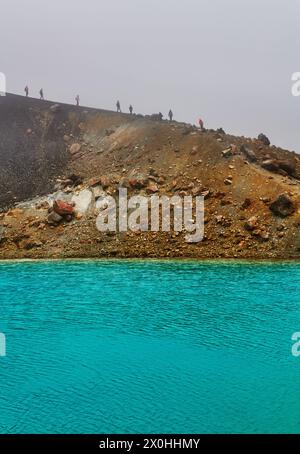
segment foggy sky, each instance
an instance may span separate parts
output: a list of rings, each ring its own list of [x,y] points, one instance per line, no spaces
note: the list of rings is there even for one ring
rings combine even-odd
[[[151,113],[161,111],[166,115],[171,107],[176,119],[194,123],[201,115],[207,127],[222,127],[229,133],[255,137],[261,132],[267,133],[273,143],[300,152],[299,120],[300,99],[291,96],[291,74],[300,70],[299,36],[300,4],[297,0],[52,0],[0,0],[1,22],[0,32],[1,46],[0,71],[7,75],[7,92],[22,94],[27,83],[32,96],[38,96],[39,89],[43,86],[46,99],[73,103],[76,93],[80,94],[82,104],[109,109],[113,109],[118,98],[124,111],[132,103],[136,112]]]

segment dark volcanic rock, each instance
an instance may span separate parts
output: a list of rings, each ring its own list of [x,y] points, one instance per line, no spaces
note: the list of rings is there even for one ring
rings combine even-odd
[[[269,207],[270,209],[276,216],[285,217],[289,216],[294,213],[295,209],[294,203],[292,201],[287,194],[281,194],[275,201],[271,203]]]
[[[251,206],[251,202],[252,203],[250,198],[246,198],[242,204],[241,207],[242,210],[245,210]]]
[[[262,167],[272,172],[277,172],[283,175],[287,175],[294,176],[296,173],[296,162],[291,160],[267,159],[261,163]]]
[[[279,170],[279,166],[277,160],[272,159],[268,159],[268,160],[263,161],[261,165],[264,169],[274,172],[277,172]]]
[[[244,145],[242,145],[240,151],[248,158],[250,162],[255,162],[257,161],[257,157],[253,150],[252,150]]]
[[[52,211],[49,215],[47,220],[49,224],[54,225],[55,225],[61,222],[63,218],[63,217],[54,211]]]
[[[258,140],[264,144],[264,145],[269,146],[271,143],[269,139],[265,134],[261,133],[260,135],[259,133]]]
[[[68,122],[68,112],[57,113],[49,120],[49,102],[41,103],[37,100],[8,94],[0,98],[0,159],[1,163],[0,170],[0,207],[5,207],[13,202],[48,193],[54,189],[53,179],[64,173],[68,159],[68,155],[62,133],[60,129],[63,122]]]
[[[280,169],[281,169],[287,173],[287,174],[292,176],[296,174],[296,163],[295,161],[287,160],[278,160],[277,162]]]

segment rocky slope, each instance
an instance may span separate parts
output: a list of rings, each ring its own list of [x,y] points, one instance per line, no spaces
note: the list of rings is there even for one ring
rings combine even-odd
[[[229,136],[221,131],[201,131],[189,125],[173,122],[159,121],[150,117],[124,115],[106,111],[45,102],[10,95],[0,98],[0,213],[0,258],[123,257],[268,258],[298,258],[300,254],[300,160],[296,154],[269,145],[263,136],[261,140]],[[205,236],[202,242],[190,244],[185,241],[185,233],[137,232],[117,233],[100,233],[96,228],[95,200],[104,192],[117,197],[119,185],[127,187],[129,194],[205,195]],[[52,207],[54,199],[74,205],[74,214],[58,213]]]

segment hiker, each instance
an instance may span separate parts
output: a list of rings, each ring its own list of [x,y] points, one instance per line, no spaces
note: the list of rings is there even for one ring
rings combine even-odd
[[[26,97],[28,97],[29,93],[29,89],[27,85],[26,86],[24,90],[26,95]]]
[[[129,111],[132,116],[133,113],[133,107],[131,104],[129,107]]]
[[[119,100],[118,100],[116,104],[117,109],[118,110],[116,111],[121,113],[121,108]]]
[[[163,119],[163,115],[160,111],[158,115],[159,121],[162,121]]]
[[[78,94],[75,99],[77,107],[78,105],[79,107],[80,102],[80,98]]]
[[[171,109],[170,110],[168,114],[170,121],[174,120],[173,119],[173,113]]]
[[[40,95],[40,100],[44,100],[44,95],[43,88],[41,88],[39,93]]]
[[[204,129],[204,123],[202,119],[200,117],[199,119],[199,126],[201,131],[205,130]]]

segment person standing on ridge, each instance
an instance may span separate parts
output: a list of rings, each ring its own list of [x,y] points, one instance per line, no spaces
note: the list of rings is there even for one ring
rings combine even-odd
[[[80,102],[80,98],[78,94],[75,99],[77,107],[78,105],[79,107]]]
[[[201,131],[204,131],[204,123],[202,119],[203,118],[199,118],[199,126]]]
[[[173,113],[171,109],[170,110],[168,116],[169,116],[169,120],[172,121],[173,121]]]
[[[133,113],[133,107],[131,104],[129,107],[129,111],[132,116]]]
[[[29,89],[27,85],[26,85],[25,89],[24,89],[26,97],[28,97],[29,93]]]
[[[117,112],[121,113],[121,108],[119,100],[118,100],[116,104],[117,110]]]
[[[41,88],[39,93],[40,95],[40,100],[44,100],[44,95],[43,88]]]

